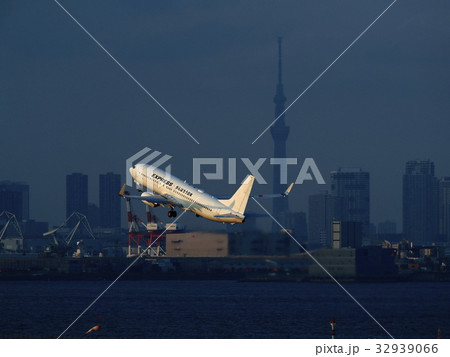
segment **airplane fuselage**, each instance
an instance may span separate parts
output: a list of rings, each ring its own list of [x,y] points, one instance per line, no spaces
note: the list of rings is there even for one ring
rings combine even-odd
[[[185,210],[189,210],[202,217],[212,221],[227,223],[242,223],[245,219],[244,215],[235,211],[221,202],[216,198],[200,189],[194,187],[176,177],[150,165],[138,164],[134,168],[130,168],[131,175],[137,184],[147,188],[150,191],[142,193],[142,197],[149,198],[149,200],[143,200],[142,202],[151,206],[155,206],[150,199],[153,196],[158,195],[168,201],[160,205],[167,205],[172,208],[177,206]]]

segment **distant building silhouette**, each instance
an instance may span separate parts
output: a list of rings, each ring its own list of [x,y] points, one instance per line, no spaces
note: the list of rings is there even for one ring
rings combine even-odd
[[[285,226],[290,230],[291,230],[294,237],[298,242],[305,244],[307,240],[308,235],[307,234],[307,227],[306,212],[290,212],[285,214]],[[294,247],[298,247],[294,241],[290,240]]]
[[[274,141],[274,158],[286,158],[286,141],[289,134],[289,128],[285,123],[285,116],[283,114],[270,129],[271,134]],[[275,96],[273,100],[275,104],[275,118],[278,118],[282,114],[285,109],[286,98],[284,95],[282,80],[282,69],[281,46],[282,39],[281,36],[278,40],[278,52],[279,56],[278,61],[278,82]],[[289,213],[289,206],[287,197],[284,198],[275,198],[273,201],[273,214],[278,221],[284,226],[286,222],[283,217],[283,213]],[[286,185],[282,185],[280,179],[280,169],[279,165],[274,165],[273,176],[273,193],[281,193],[286,189]],[[273,226],[273,231],[279,232],[280,228],[274,221]]]
[[[99,199],[100,221],[101,227],[108,228],[120,228],[121,224],[121,202],[118,193],[121,187],[121,178],[120,174],[115,174],[111,172],[99,175]]]
[[[24,238],[42,238],[43,233],[48,232],[49,230],[49,226],[48,222],[41,222],[33,220],[27,220],[29,221],[22,222],[21,227]]]
[[[332,221],[332,249],[349,248],[360,248],[362,241],[362,222],[354,222],[336,221]]]
[[[66,217],[68,217],[75,211],[87,215],[88,213],[88,176],[80,173],[73,173],[66,176]]]
[[[328,246],[331,247],[332,239],[331,240],[332,225],[335,215],[337,203],[340,199],[332,195],[327,191],[320,192],[322,193],[309,196],[308,201],[308,246],[311,248]]]
[[[397,224],[394,222],[387,220],[386,221],[378,223],[376,238],[378,242],[385,242],[383,241],[391,242],[395,242],[400,240],[404,237],[401,235],[397,234]]]
[[[352,222],[361,222],[362,226],[362,231],[363,237],[368,237],[370,232],[370,176],[368,172],[364,172],[359,168],[340,168],[339,170],[331,172],[331,195],[337,198],[336,209],[334,213],[334,219],[339,221]]]
[[[445,241],[450,244],[450,177],[444,177],[439,180],[438,187],[439,195],[438,199],[439,229],[439,234],[441,238],[441,241]]]
[[[91,228],[96,228],[100,226],[100,212],[99,208],[96,204],[92,203],[88,203],[88,211],[86,216],[87,216],[88,221]]]
[[[427,244],[435,241],[437,233],[438,218],[437,209],[437,180],[434,174],[434,163],[428,160],[421,161],[418,160],[414,161],[408,161],[405,166],[405,173],[403,176],[403,232],[407,240],[416,244]]]
[[[0,213],[5,210],[10,212],[14,214],[19,222],[29,219],[29,185],[21,183],[10,182],[8,181],[0,182]]]

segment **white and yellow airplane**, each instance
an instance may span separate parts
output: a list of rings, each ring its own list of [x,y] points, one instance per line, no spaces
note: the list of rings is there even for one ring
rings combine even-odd
[[[171,209],[168,213],[168,217],[176,217],[177,213],[173,208],[178,207],[184,210],[188,210],[208,220],[232,224],[244,222],[246,217],[245,211],[254,181],[253,175],[248,175],[235,193],[230,198],[226,197],[215,197],[207,193],[200,189],[193,187],[186,182],[181,180],[158,168],[150,165],[138,164],[129,169],[134,181],[139,187],[145,187],[149,190],[143,193],[139,196],[133,196],[125,194],[125,184],[118,194],[124,198],[141,200],[143,203],[153,207],[160,206],[167,206]],[[258,195],[254,198],[267,198],[286,197],[292,189],[293,183],[291,183],[285,192],[278,194]]]

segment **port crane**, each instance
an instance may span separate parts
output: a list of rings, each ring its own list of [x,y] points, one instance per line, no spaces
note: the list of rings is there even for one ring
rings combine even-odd
[[[17,233],[19,238],[23,239],[23,235],[15,215],[12,213],[5,210],[0,215],[0,222],[4,217],[6,218],[6,222],[0,232],[0,243],[2,240],[6,235],[7,229],[11,226],[14,228]]]
[[[81,230],[81,227],[83,227],[91,238],[95,240],[95,237],[90,226],[87,218],[84,214],[77,212],[73,212],[70,216],[66,218],[64,222],[54,229],[50,231],[43,234],[44,237],[51,236],[53,239],[54,245],[49,247],[46,249],[47,253],[54,253],[61,254],[65,255],[70,246],[71,242],[77,231]],[[70,228],[68,224],[72,219],[77,219],[76,223],[68,232],[63,239],[58,239],[57,234],[59,232],[63,232],[66,228]]]
[[[141,244],[144,244],[151,248],[148,252],[149,255],[154,256],[158,256],[165,255],[164,247],[166,238],[164,233],[165,229],[164,223],[157,217],[151,214],[150,207],[146,205],[146,217],[147,223],[144,223],[140,218],[133,214],[131,206],[131,199],[126,197],[125,196],[128,222],[128,257],[133,256],[132,251],[132,243],[134,242],[137,246],[137,255],[141,254]],[[142,234],[140,230],[140,224],[147,232],[147,234]],[[128,195],[129,193],[125,191],[124,194]],[[151,245],[156,242],[155,246]]]

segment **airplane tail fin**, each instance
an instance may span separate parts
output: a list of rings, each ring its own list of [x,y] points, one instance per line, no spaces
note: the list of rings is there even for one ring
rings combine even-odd
[[[219,200],[219,201],[233,210],[243,215],[252,189],[252,187],[255,179],[252,175],[248,175],[242,184],[239,188],[231,198],[226,200]]]

